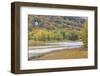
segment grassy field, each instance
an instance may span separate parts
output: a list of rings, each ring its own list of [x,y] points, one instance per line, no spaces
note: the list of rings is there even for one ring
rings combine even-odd
[[[88,57],[88,53],[87,48],[75,48],[73,49],[65,49],[61,51],[52,52],[44,55],[38,58],[35,59],[37,60],[48,60],[61,59],[73,59],[86,58]]]

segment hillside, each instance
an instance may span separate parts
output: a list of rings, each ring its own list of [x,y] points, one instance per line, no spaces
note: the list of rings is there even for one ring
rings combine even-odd
[[[87,17],[80,17],[66,16],[56,16],[42,15],[28,15],[28,22],[29,26],[28,24],[29,28],[29,31],[31,31],[33,27],[38,27],[45,28],[49,30],[55,29],[58,28],[58,29],[61,28],[69,28],[79,30],[81,29],[83,24],[87,19]]]

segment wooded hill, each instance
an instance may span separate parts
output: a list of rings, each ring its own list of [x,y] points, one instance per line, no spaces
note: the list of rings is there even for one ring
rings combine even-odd
[[[29,31],[32,31],[32,28],[37,27],[45,28],[49,30],[55,29],[58,28],[56,29],[63,28],[69,28],[79,30],[81,29],[84,22],[87,21],[87,17],[81,17],[67,16],[56,16],[42,15],[28,15],[28,23]]]

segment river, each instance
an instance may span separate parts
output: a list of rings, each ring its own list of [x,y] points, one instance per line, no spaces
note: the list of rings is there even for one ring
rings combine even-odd
[[[63,49],[68,49],[75,48],[79,48],[83,46],[83,43],[82,42],[78,42],[74,41],[76,42],[57,42],[51,43],[47,43],[46,42],[47,46],[35,46],[29,47],[28,54],[28,59],[30,60],[34,58],[38,57],[44,54],[56,51],[61,51]]]

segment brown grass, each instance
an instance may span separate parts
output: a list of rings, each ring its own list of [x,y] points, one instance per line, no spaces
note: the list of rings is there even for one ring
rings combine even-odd
[[[72,49],[65,49],[61,51],[52,52],[44,55],[38,58],[35,59],[37,60],[47,60],[60,59],[74,59],[83,58],[87,58],[88,57],[88,53],[87,48],[76,48]]]

